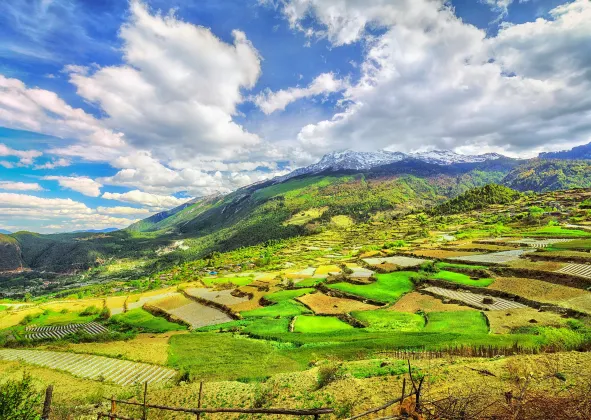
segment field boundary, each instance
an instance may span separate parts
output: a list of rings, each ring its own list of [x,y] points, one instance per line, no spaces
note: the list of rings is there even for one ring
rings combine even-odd
[[[567,274],[546,271],[521,268],[495,266],[488,268],[494,273],[502,277],[516,277],[529,278],[555,284],[586,290],[591,286],[591,280],[586,278]]]
[[[225,313],[231,318],[235,320],[241,320],[242,316],[238,313],[234,311],[226,305],[216,302],[212,301],[196,296],[191,295],[184,290],[180,292],[187,298],[205,306],[211,307],[219,310]]]
[[[315,287],[325,294],[329,296],[341,298],[345,298],[360,301],[360,302],[369,304],[381,307],[385,307],[388,306],[388,303],[367,298],[345,292],[335,289],[330,288],[323,284],[320,284]]]
[[[162,317],[171,322],[186,326],[187,328],[192,329],[192,325],[186,321],[168,312],[163,309],[145,302],[142,308],[153,315],[158,317]]]
[[[560,315],[565,315],[569,317],[578,319],[585,318],[591,318],[591,315],[584,312],[573,309],[547,303],[540,302],[525,298],[521,296],[506,292],[493,289],[473,287],[474,286],[461,285],[434,279],[427,279],[422,283],[451,290],[460,290],[493,297],[501,298],[514,301],[538,310],[554,312]],[[422,287],[417,289],[417,292],[433,296],[441,300],[441,296],[431,294]],[[454,302],[455,303],[481,310],[482,308],[470,305],[465,302]]]

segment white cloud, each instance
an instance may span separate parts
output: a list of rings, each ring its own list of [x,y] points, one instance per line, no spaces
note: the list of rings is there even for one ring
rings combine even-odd
[[[270,114],[278,110],[284,110],[287,105],[299,99],[337,92],[345,89],[348,84],[344,81],[335,78],[333,73],[324,73],[316,77],[306,88],[290,88],[273,92],[268,89],[259,94],[252,99],[255,104],[266,114]]]
[[[336,46],[362,41],[366,46],[365,58],[360,67],[361,78],[344,91],[345,107],[331,118],[303,127],[298,136],[301,146],[317,156],[334,149],[350,148],[364,150],[386,148],[407,151],[428,147],[477,150],[485,147],[502,152],[528,154],[548,148],[562,148],[588,142],[591,137],[591,79],[589,46],[591,42],[591,2],[580,0],[558,7],[552,13],[553,19],[538,19],[534,22],[503,26],[496,37],[487,38],[485,32],[462,21],[443,2],[426,0],[374,1],[370,3],[359,0],[288,0],[283,11],[294,28],[325,37]],[[378,36],[367,33],[369,27],[382,27],[382,34]],[[311,16],[317,21],[311,29],[305,26]]]
[[[0,181],[0,190],[19,191],[43,191],[44,189],[37,183],[11,182],[13,181]]]
[[[237,30],[233,31],[233,44],[227,44],[215,36],[209,29],[182,21],[173,15],[152,14],[140,0],[131,0],[129,21],[120,29],[124,64],[117,66],[103,67],[93,72],[77,71],[70,73],[70,81],[75,85],[80,96],[98,105],[109,116],[103,121],[108,125],[124,132],[129,143],[140,149],[147,149],[170,158],[184,157],[187,153],[214,157],[235,155],[238,151],[261,142],[257,136],[246,131],[233,120],[237,105],[243,101],[241,90],[252,88],[261,74],[259,54],[243,33]]]
[[[92,197],[96,197],[100,196],[100,189],[102,186],[102,184],[88,177],[84,177],[52,176],[46,176],[41,179],[48,180],[52,180],[57,181],[60,186],[80,193]]]
[[[40,165],[36,165],[35,164],[34,169],[54,169],[58,167],[66,167],[71,165],[71,161],[69,159],[63,158],[57,158],[47,162],[44,164]]]
[[[19,158],[19,165],[24,166],[32,164],[34,159],[42,155],[42,152],[35,150],[16,150],[9,147],[4,144],[0,143],[0,156],[15,157]],[[0,95],[0,120],[2,111],[1,106],[2,98]],[[2,165],[8,168],[12,167],[13,164],[5,161],[9,165]],[[0,74],[0,78],[2,77]]]
[[[29,88],[21,81],[0,75],[0,125],[6,127],[27,130],[65,138],[75,138],[87,143],[100,145],[112,148],[124,147],[123,135],[104,128],[101,122],[81,109],[72,108],[53,92],[37,88]],[[33,156],[20,158],[26,160],[27,164],[31,163],[33,158],[41,155],[40,154]]]
[[[123,206],[107,207],[100,206],[96,209],[99,214],[108,215],[130,215],[137,216],[146,217],[153,213],[153,211],[143,208],[139,208]]]
[[[102,196],[103,199],[113,200],[146,206],[156,210],[165,210],[170,209],[185,203],[192,198],[177,198],[173,196],[168,196],[143,192],[138,190],[133,190],[125,193],[115,193],[105,192]]]
[[[98,212],[88,207],[83,203],[75,201],[71,199],[45,198],[30,195],[13,193],[0,193],[0,223],[4,226],[12,226],[11,230],[30,229],[30,225],[37,225],[36,231],[48,232],[55,231],[69,231],[96,228],[115,227],[119,228],[126,227],[137,220],[121,217],[115,217],[111,215]]]

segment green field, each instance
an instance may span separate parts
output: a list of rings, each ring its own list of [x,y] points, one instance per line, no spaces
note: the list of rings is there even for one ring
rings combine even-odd
[[[302,314],[311,313],[311,311],[301,304],[292,300],[285,300],[276,304],[252,310],[241,312],[241,315],[246,318],[253,317],[291,317]]]
[[[291,300],[309,293],[315,292],[316,289],[312,288],[300,288],[293,290],[286,290],[280,291],[265,295],[264,298],[269,301],[277,303],[288,300]]]
[[[37,326],[54,326],[65,325],[75,323],[85,323],[93,321],[97,315],[81,316],[79,312],[59,312],[47,310],[41,314],[31,320],[30,324]]]
[[[4,311],[8,309],[8,307],[3,305],[0,305],[0,312]]]
[[[186,327],[176,323],[170,322],[163,318],[155,316],[140,308],[136,308],[128,311],[124,313],[112,316],[110,322],[132,329],[136,329],[143,332],[160,333],[182,330],[186,329]]]
[[[351,315],[368,325],[366,330],[371,331],[421,331],[425,325],[425,319],[421,315],[409,313],[379,310],[374,311],[363,311],[353,312]]]
[[[295,322],[294,328],[294,332],[299,333],[325,333],[341,331],[352,330],[352,326],[335,317],[323,316],[298,316]]]
[[[458,312],[433,312],[428,314],[428,319],[425,331],[432,332],[444,332],[464,334],[487,334],[489,329],[485,317],[481,312],[469,311],[460,311]]]
[[[486,287],[493,283],[494,279],[490,278],[486,278],[475,280],[471,279],[469,275],[448,271],[441,271],[433,275],[433,278],[460,284],[477,287]]]
[[[568,236],[577,237],[591,237],[591,232],[586,232],[582,230],[573,229],[569,229],[563,228],[559,226],[546,226],[526,233],[525,235],[544,236],[563,236],[570,237]]]
[[[307,288],[315,286],[322,283],[326,281],[326,279],[322,278],[309,278],[301,281],[295,284],[294,287],[299,288]]]
[[[377,281],[368,285],[358,285],[344,282],[332,284],[327,287],[359,296],[377,301],[387,303],[395,302],[404,294],[412,290],[414,286],[410,279],[419,275],[415,272],[400,271],[386,274],[380,274],[376,275]]]
[[[576,249],[580,249],[591,250],[591,239],[578,239],[572,241],[560,243],[553,244],[549,249],[563,250]]]
[[[209,287],[217,285],[215,284],[220,284],[231,283],[237,286],[244,286],[249,284],[253,282],[255,278],[246,276],[244,277],[220,277],[216,278],[206,277],[202,279],[203,283]]]
[[[453,268],[457,268],[475,270],[482,269],[480,270],[488,269],[489,267],[482,265],[474,265],[458,263],[439,262],[435,265],[440,269]]]

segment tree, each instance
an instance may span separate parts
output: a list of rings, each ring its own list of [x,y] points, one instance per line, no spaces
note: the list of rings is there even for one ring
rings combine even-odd
[[[541,208],[537,206],[531,206],[528,210],[529,216],[531,220],[537,220],[539,221],[543,215],[545,211]]]
[[[0,385],[0,419],[39,420],[42,418],[37,410],[41,402],[42,394],[33,386],[33,378],[26,371],[23,375],[22,380],[9,380]]]

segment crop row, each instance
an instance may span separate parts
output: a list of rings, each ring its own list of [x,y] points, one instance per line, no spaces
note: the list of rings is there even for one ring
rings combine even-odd
[[[43,339],[52,338],[57,339],[65,337],[67,335],[75,333],[81,330],[89,334],[94,335],[105,333],[109,331],[102,325],[95,322],[89,322],[91,323],[79,324],[71,324],[60,326],[31,327],[27,327],[26,332],[26,337],[33,340],[38,339]]]
[[[21,361],[35,365],[65,371],[77,376],[88,379],[106,381],[121,385],[127,385],[146,382],[151,383],[163,382],[172,379],[177,371],[160,366],[115,359],[99,356],[61,352],[29,350],[13,349],[2,349],[0,353],[0,359],[12,361]]]

